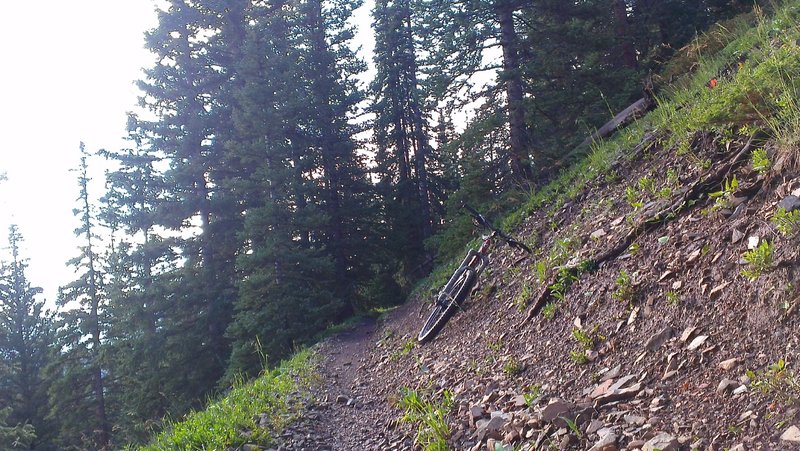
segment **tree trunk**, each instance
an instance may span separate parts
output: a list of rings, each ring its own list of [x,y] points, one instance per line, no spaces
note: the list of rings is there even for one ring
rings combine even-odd
[[[413,43],[411,13],[407,0],[405,0],[403,9],[405,24],[406,42],[410,48],[404,49],[408,58],[407,67],[409,82],[409,97],[414,133],[415,161],[415,169],[417,177],[417,189],[420,206],[420,221],[422,238],[423,242],[432,236],[432,226],[430,200],[430,194],[428,186],[427,163],[427,153],[429,146],[424,127],[424,122],[421,109],[418,89],[416,55]],[[433,261],[433,256],[430,250],[425,250],[423,268],[425,274],[431,270],[430,265]]]
[[[613,5],[613,9],[615,24],[615,31],[621,46],[621,60],[624,66],[635,69],[637,65],[636,53],[633,44],[633,37],[630,32],[630,27],[628,22],[627,5],[625,0],[614,0]]]
[[[528,148],[528,141],[523,102],[524,98],[518,51],[519,40],[514,27],[513,14],[515,9],[505,0],[498,0],[495,6],[495,11],[500,28],[500,42],[503,54],[503,72],[502,76],[505,81],[508,106],[508,116],[511,147],[510,162],[513,176],[517,182],[526,183],[532,180],[533,174]]]

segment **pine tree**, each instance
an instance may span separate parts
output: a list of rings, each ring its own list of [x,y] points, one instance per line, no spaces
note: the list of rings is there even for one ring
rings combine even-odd
[[[3,395],[3,404],[10,409],[6,421],[12,424],[26,424],[32,426],[37,438],[29,442],[30,449],[52,449],[54,429],[52,424],[47,419],[47,386],[42,373],[50,357],[50,350],[53,340],[52,318],[44,310],[44,301],[38,298],[42,288],[32,286],[25,274],[27,266],[26,260],[20,256],[20,247],[23,239],[15,224],[9,227],[9,245],[11,252],[11,260],[3,265],[0,274],[0,354],[7,371],[2,380],[0,391]]]
[[[74,233],[83,242],[78,256],[68,262],[77,270],[78,278],[60,289],[58,304],[62,309],[58,326],[57,346],[60,352],[47,369],[52,383],[50,391],[51,416],[58,418],[62,428],[59,435],[60,445],[63,449],[76,448],[108,449],[111,445],[112,435],[111,430],[112,422],[105,396],[109,389],[107,367],[103,358],[106,346],[104,339],[108,327],[105,296],[99,251],[99,238],[95,212],[89,195],[88,154],[82,142],[80,146],[81,158],[78,170],[79,196],[77,200],[80,206],[72,211],[81,223]]]
[[[192,394],[200,401],[223,373],[230,349],[224,333],[231,316],[236,294],[235,258],[240,246],[238,235],[242,227],[240,202],[221,188],[229,170],[222,163],[224,153],[223,142],[229,140],[232,128],[229,96],[236,81],[233,65],[239,55],[244,32],[246,0],[188,2],[181,0],[170,0],[168,9],[160,13],[159,26],[147,34],[147,45],[157,56],[157,64],[146,72],[147,78],[138,84],[144,93],[142,103],[158,117],[153,122],[136,118],[134,123],[143,143],[162,155],[169,167],[163,174],[167,188],[158,208],[158,225],[178,232],[183,238],[175,243],[184,262],[181,275],[174,277],[180,285],[175,287],[176,313],[183,312],[184,318],[174,318],[185,326],[186,358],[194,363],[184,376],[192,382],[185,385],[186,390],[199,390]]]

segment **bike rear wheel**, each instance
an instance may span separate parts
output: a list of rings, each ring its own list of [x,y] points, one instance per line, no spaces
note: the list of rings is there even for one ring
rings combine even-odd
[[[425,343],[429,341],[435,337],[452,315],[457,307],[462,303],[473,286],[476,276],[475,270],[469,267],[463,267],[456,272],[453,277],[456,281],[452,284],[448,284],[449,288],[438,295],[433,310],[424,324],[418,336],[418,342]]]

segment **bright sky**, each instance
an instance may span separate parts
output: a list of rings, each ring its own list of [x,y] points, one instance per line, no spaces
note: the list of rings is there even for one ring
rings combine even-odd
[[[90,153],[102,148],[117,149],[124,147],[126,112],[136,109],[138,92],[133,82],[141,77],[141,68],[152,65],[152,57],[144,48],[143,32],[157,26],[156,8],[157,0],[41,0],[5,2],[0,23],[0,53],[4,62],[0,74],[0,174],[7,173],[8,180],[0,183],[0,247],[7,248],[8,225],[17,224],[25,240],[21,255],[29,260],[28,278],[34,286],[43,286],[48,305],[53,306],[59,287],[75,279],[74,271],[65,265],[68,260],[78,255],[78,243],[73,232],[79,223],[72,213],[78,196],[77,173],[69,171],[79,165],[79,143],[83,141]],[[374,45],[369,26],[372,1],[368,1],[355,15],[354,20],[360,26],[356,44],[362,46],[362,55],[369,55]],[[101,160],[90,161],[90,169],[95,168],[94,183],[91,195],[96,198],[103,194]]]
[[[143,32],[156,26],[155,0],[40,0],[5,2],[0,23],[0,53],[4,62],[0,71],[0,173],[6,172],[9,181],[0,182],[0,247],[7,247],[8,225],[17,224],[24,238],[22,255],[29,259],[28,277],[32,284],[44,287],[49,306],[55,299],[58,287],[74,279],[74,274],[64,263],[78,253],[73,231],[78,224],[72,213],[78,195],[77,174],[69,171],[79,164],[79,142],[84,141],[88,150],[93,152],[101,148],[117,149],[123,147],[127,112],[136,108],[137,92],[133,82],[141,76],[141,68],[150,65],[152,59],[144,48]],[[102,173],[95,176],[94,196],[102,195]]]

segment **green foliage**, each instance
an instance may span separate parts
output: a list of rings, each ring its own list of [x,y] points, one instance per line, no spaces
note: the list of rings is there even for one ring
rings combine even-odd
[[[504,362],[503,367],[503,372],[508,376],[515,376],[519,374],[524,370],[524,366],[513,356],[509,356],[509,358]]]
[[[525,401],[527,408],[533,408],[537,400],[542,397],[543,393],[542,390],[542,386],[539,384],[532,384],[528,386],[523,394],[523,398]]]
[[[447,440],[450,435],[450,429],[447,420],[453,405],[452,393],[445,389],[440,400],[436,400],[431,396],[425,396],[414,390],[402,387],[398,406],[405,411],[400,421],[417,426],[415,441],[424,451],[447,451]]]
[[[579,350],[574,350],[570,351],[570,357],[571,361],[577,365],[582,365],[587,363],[588,359],[586,355],[585,350],[581,349],[577,349]]]
[[[588,333],[582,329],[578,328],[573,328],[572,333],[573,337],[584,350],[592,348],[595,344],[595,338],[592,333]]]
[[[668,291],[667,291],[665,295],[667,303],[670,305],[676,305],[680,303],[680,297],[678,293],[672,290]]]
[[[171,449],[227,449],[231,447],[238,447],[246,443],[269,445],[273,435],[289,423],[302,406],[298,404],[298,399],[308,395],[309,386],[317,376],[312,353],[307,350],[299,353],[276,368],[248,383],[238,382],[226,397],[209,404],[205,410],[190,413],[182,421],[171,424],[148,445],[141,448],[143,451]],[[269,428],[260,428],[258,423],[262,417],[270,419]]]
[[[759,148],[754,150],[751,156],[751,165],[753,169],[760,174],[765,174],[770,171],[771,163],[767,153],[766,149],[762,148]]]
[[[631,276],[623,269],[621,269],[615,281],[616,288],[612,294],[612,298],[618,301],[629,303],[632,302],[635,294],[633,283]]]
[[[773,256],[774,247],[769,241],[763,240],[759,246],[751,250],[744,253],[742,257],[748,264],[748,267],[742,270],[742,274],[751,280],[754,280],[760,277],[762,273],[771,268]]]
[[[740,184],[735,174],[732,179],[726,179],[721,190],[716,192],[709,193],[709,197],[716,199],[712,209],[717,210],[732,207],[732,200],[734,193]]]
[[[526,281],[522,287],[522,288],[515,298],[514,297],[513,303],[519,311],[524,310],[533,294],[533,288]]]
[[[782,208],[778,208],[774,215],[773,214],[772,222],[780,233],[786,236],[790,236],[796,234],[800,229],[800,210],[795,210],[791,212],[787,212]]]
[[[779,359],[778,361],[759,371],[748,370],[746,374],[751,380],[751,387],[767,395],[773,396],[782,402],[786,405],[793,405],[800,401],[800,380],[795,373],[786,367],[786,363],[784,359]]]
[[[636,210],[640,208],[644,205],[639,196],[639,192],[632,186],[627,186],[625,192],[625,198],[627,203]]]
[[[7,421],[12,410],[11,406],[0,409],[0,449],[12,451],[19,450],[29,450],[34,442],[36,438],[34,427],[29,424],[20,424],[13,426],[8,426]]]
[[[554,302],[550,302],[542,307],[541,313],[544,318],[550,320],[554,318],[557,312],[558,308],[557,304]]]
[[[538,283],[543,283],[546,279],[548,271],[548,266],[545,260],[538,260],[534,266],[537,279]]]

